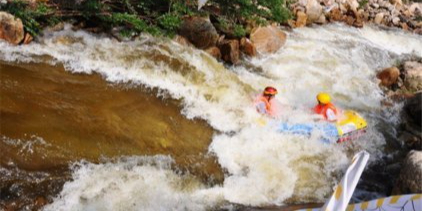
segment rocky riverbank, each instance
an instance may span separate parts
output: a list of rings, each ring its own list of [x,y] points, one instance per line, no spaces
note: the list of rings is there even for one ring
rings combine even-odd
[[[325,24],[335,22],[341,22],[356,27],[361,27],[365,24],[374,24],[382,26],[399,28],[417,34],[422,34],[422,3],[412,2],[402,2],[402,0],[360,0],[300,0],[285,5],[292,15],[290,19],[276,19],[286,21],[278,22],[271,19],[257,21],[252,19],[240,18],[235,19],[238,23],[232,24],[230,19],[224,19],[226,15],[220,5],[209,2],[195,14],[191,11],[182,17],[177,16],[167,21],[175,23],[164,25],[171,30],[168,34],[178,34],[175,39],[181,43],[191,45],[204,50],[216,58],[231,64],[238,64],[242,57],[252,57],[262,54],[272,53],[280,49],[286,41],[286,34],[277,26],[281,25],[293,28],[308,26],[315,24]],[[70,2],[65,4],[60,1],[43,1],[27,0],[29,8],[38,8],[33,12],[25,12],[23,17],[29,20],[29,24],[37,19],[30,19],[31,15],[38,17],[51,18],[65,16],[67,21],[73,22],[76,28],[82,28],[95,32],[105,32],[119,40],[132,39],[140,33],[126,33],[128,29],[137,29],[147,31],[155,31],[134,20],[135,16],[130,16],[125,13],[118,13],[117,18],[111,14],[112,24],[120,24],[126,27],[116,25],[110,28],[103,27],[102,24],[107,23],[108,19],[101,16],[102,19],[92,15],[85,19],[80,17],[84,11],[79,11],[81,7],[74,6],[72,11]],[[0,12],[0,38],[16,45],[30,43],[33,39],[35,29],[31,29],[32,25],[26,27],[19,18],[5,12]],[[73,5],[81,5],[90,3],[91,1],[74,1]],[[2,1],[3,8],[15,1]],[[45,5],[41,8],[35,5],[40,4]],[[288,17],[288,11],[284,11],[286,17]],[[140,11],[133,11],[135,15]],[[48,10],[49,7],[56,10]],[[183,5],[188,7],[193,5]]]

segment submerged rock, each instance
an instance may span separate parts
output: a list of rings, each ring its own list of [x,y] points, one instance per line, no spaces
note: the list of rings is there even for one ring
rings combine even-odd
[[[19,44],[23,39],[24,37],[24,31],[22,21],[18,18],[17,18],[10,14],[5,12],[0,12],[0,39],[6,40],[8,42],[15,45]]]

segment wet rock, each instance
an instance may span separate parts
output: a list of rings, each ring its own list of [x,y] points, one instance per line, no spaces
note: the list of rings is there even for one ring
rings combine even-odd
[[[421,127],[422,111],[422,92],[418,92],[420,93],[415,94],[415,96],[407,100],[405,105],[403,109],[409,117],[417,126]]]
[[[218,33],[208,18],[198,17],[189,17],[184,19],[179,30],[179,34],[186,38],[199,49],[206,49],[210,47],[215,46],[219,37]]]
[[[250,40],[246,38],[242,38],[240,41],[240,48],[241,52],[242,52],[247,55],[251,57],[253,57],[257,55],[257,51],[256,48]]]
[[[297,18],[295,26],[298,27],[302,27],[306,26],[307,18],[307,17],[306,13],[305,13],[301,11],[300,10],[297,14]]]
[[[264,27],[259,27],[253,30],[253,31],[250,36],[250,41],[254,44],[256,48],[259,53],[273,53],[277,51],[285,44],[287,36],[285,33],[278,28],[274,26],[268,26]]]
[[[219,44],[220,49],[222,57],[223,60],[230,63],[234,64],[238,64],[239,62],[239,44],[238,40],[225,40],[220,43]]]
[[[25,38],[24,36],[23,44],[30,44],[28,43],[32,42],[33,38],[29,33],[25,33]]]
[[[415,92],[421,90],[422,90],[422,63],[411,61],[409,61],[404,63],[404,72],[405,78],[404,83],[406,87],[409,91]]]
[[[2,39],[12,44],[16,45],[18,44],[23,40],[24,36],[24,31],[22,21],[18,18],[17,18],[10,14],[5,12],[0,12],[0,39]]]
[[[396,83],[400,75],[400,72],[398,68],[396,67],[391,67],[383,70],[377,74],[377,78],[381,80],[380,84],[383,86],[388,87],[389,87],[395,83]]]
[[[173,38],[173,42],[174,41],[178,43],[183,46],[188,46],[192,47],[194,45],[188,41],[185,37],[178,35],[177,35]]]
[[[47,199],[44,197],[41,196],[37,197],[34,201],[35,208],[36,207],[40,208],[42,207],[48,203]]]
[[[401,142],[405,144],[408,149],[421,150],[422,150],[421,144],[421,140],[420,136],[417,135],[419,134],[415,134],[408,131],[403,131],[398,138]]]
[[[219,48],[215,46],[214,46],[212,47],[211,47],[205,50],[205,52],[206,52],[212,56],[217,59],[221,59],[221,53]]]
[[[401,23],[400,25],[403,30],[408,31],[409,31],[409,28],[407,24],[405,23]]]
[[[422,193],[422,185],[419,184],[422,180],[422,152],[413,150],[409,152],[404,161],[399,178],[397,180],[397,184],[392,194],[401,194],[418,193]]]

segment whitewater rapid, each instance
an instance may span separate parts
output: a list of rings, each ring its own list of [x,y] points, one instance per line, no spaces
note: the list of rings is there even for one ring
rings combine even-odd
[[[94,164],[82,161],[73,165],[73,180],[66,183],[60,195],[44,210],[204,210],[214,207],[225,206],[226,202],[257,206],[264,205],[280,205],[290,200],[296,203],[321,202],[329,195],[349,163],[353,153],[363,149],[371,153],[373,160],[383,155],[384,138],[378,125],[384,119],[380,104],[384,97],[375,76],[377,70],[390,66],[400,59],[409,55],[422,56],[422,40],[419,36],[399,31],[385,31],[367,26],[360,29],[335,24],[298,29],[288,32],[287,44],[276,53],[255,58],[248,61],[256,68],[241,66],[227,68],[204,52],[178,44],[170,40],[154,38],[145,35],[134,41],[121,43],[109,38],[90,34],[82,31],[72,31],[68,25],[65,30],[46,34],[40,40],[29,45],[12,46],[0,41],[0,60],[12,62],[44,62],[64,65],[67,71],[74,73],[98,73],[111,83],[128,83],[159,90],[160,96],[181,100],[183,115],[190,119],[197,118],[206,120],[216,131],[208,152],[214,154],[227,173],[223,184],[211,186],[200,182],[188,175],[177,173],[171,169],[172,158],[162,155],[125,157],[100,164]],[[277,133],[274,128],[257,124],[263,118],[257,114],[252,105],[253,97],[268,85],[275,86],[279,91],[277,98],[283,105],[280,121],[299,123],[313,122],[315,118],[309,110],[315,103],[315,95],[321,91],[330,93],[337,107],[356,110],[364,116],[372,127],[364,137],[350,144],[334,145],[321,144],[317,133],[307,137]],[[393,124],[399,118],[393,114],[386,120]]]

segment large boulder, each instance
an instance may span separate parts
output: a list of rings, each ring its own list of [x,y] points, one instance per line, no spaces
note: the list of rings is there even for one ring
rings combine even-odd
[[[221,52],[222,59],[227,62],[234,64],[238,64],[239,62],[239,41],[237,40],[224,40],[218,44]]]
[[[273,53],[277,51],[285,44],[287,36],[283,31],[278,28],[274,26],[267,26],[265,27],[259,27],[253,30],[250,36],[250,41],[254,44],[256,48],[259,53]]]
[[[15,45],[19,44],[23,39],[24,37],[24,31],[22,21],[18,18],[16,18],[12,15],[8,13],[4,12],[0,12],[0,39],[6,40],[6,41]]]
[[[405,78],[404,83],[406,87],[409,91],[413,91],[413,92],[422,90],[422,63],[413,61],[409,61],[404,63],[404,70]]]
[[[307,24],[309,24],[318,21],[323,13],[323,9],[319,2],[316,0],[307,0],[305,7],[306,7],[307,20]]]
[[[186,38],[199,49],[206,49],[216,45],[218,40],[219,36],[215,28],[210,21],[209,18],[197,17],[189,17],[184,19],[179,29],[179,34]]]
[[[422,187],[421,183],[422,179],[422,152],[413,150],[409,152],[404,161],[399,178],[397,180],[397,184],[393,194],[403,194],[418,193],[422,193]]]
[[[381,80],[380,84],[386,87],[390,87],[392,85],[396,83],[400,75],[400,72],[398,68],[396,67],[391,67],[383,70],[377,74],[377,78]]]

